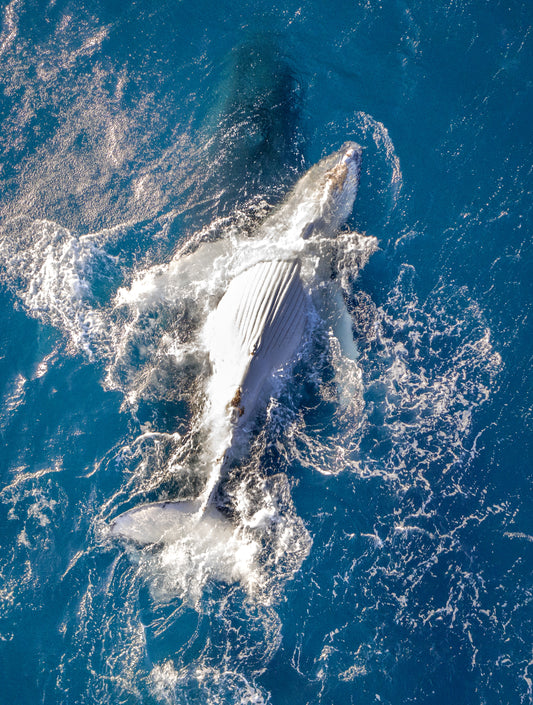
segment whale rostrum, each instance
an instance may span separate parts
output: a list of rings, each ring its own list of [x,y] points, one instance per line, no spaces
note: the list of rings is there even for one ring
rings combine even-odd
[[[209,355],[211,374],[207,382],[203,423],[206,430],[205,460],[209,467],[207,481],[201,495],[193,501],[161,502],[144,505],[121,514],[112,524],[112,534],[144,544],[161,542],[173,535],[180,525],[201,522],[205,531],[216,527],[217,522],[228,521],[216,509],[216,496],[221,481],[232,463],[239,461],[247,452],[254,423],[276,392],[280,372],[290,371],[302,348],[312,313],[318,313],[328,321],[343,357],[353,360],[357,355],[349,314],[344,303],[340,283],[335,278],[336,235],[351,214],[359,183],[362,148],[354,142],[346,142],[339,150],[322,159],[302,176],[279,207],[259,226],[254,236],[239,245],[245,249],[242,268],[228,284],[217,306],[209,314],[201,332],[203,344]],[[366,242],[355,265],[362,267],[376,247],[376,238],[356,236]],[[184,267],[194,264],[194,258],[206,258],[201,247],[184,261]]]

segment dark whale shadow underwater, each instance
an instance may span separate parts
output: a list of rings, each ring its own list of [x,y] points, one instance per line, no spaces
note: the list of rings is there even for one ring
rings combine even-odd
[[[299,124],[301,110],[302,88],[288,56],[283,53],[275,38],[269,35],[257,35],[235,47],[222,63],[222,77],[201,131],[206,144],[208,175],[202,189],[206,195],[216,196],[216,215],[224,215],[255,196],[276,200],[295,179],[303,164],[302,147],[302,136]]]
[[[278,203],[304,169],[303,136],[300,121],[303,88],[290,58],[282,49],[275,36],[268,34],[255,34],[237,45],[223,56],[218,67],[210,69],[220,75],[215,87],[202,101],[201,105],[180,137],[174,136],[174,143],[150,177],[150,181],[156,180],[165,192],[174,191],[155,218],[143,219],[133,225],[111,250],[111,254],[123,256],[129,251],[143,252],[146,264],[169,259],[175,249],[207,227],[217,231],[216,221],[242,210],[251,216],[254,202],[270,206]],[[163,242],[158,236],[161,223],[169,217],[169,236]]]

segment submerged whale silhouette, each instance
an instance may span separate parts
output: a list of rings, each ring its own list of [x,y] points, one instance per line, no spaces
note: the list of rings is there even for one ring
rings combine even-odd
[[[301,105],[301,88],[294,70],[274,38],[268,34],[256,34],[233,48],[223,63],[223,76],[215,93],[216,102],[211,106],[204,129],[209,137],[207,142],[208,164],[208,178],[203,190],[209,195],[216,194],[216,211],[218,215],[227,214],[247,201],[253,193],[271,197],[279,191],[280,185],[292,179],[301,161],[299,117]]]
[[[282,204],[260,225],[254,237],[241,246],[246,248],[243,270],[231,280],[218,304],[208,317],[201,334],[211,362],[212,373],[208,381],[204,417],[207,440],[204,454],[211,467],[204,490],[194,501],[168,501],[149,504],[127,511],[116,518],[112,525],[112,534],[144,544],[164,541],[174,535],[180,524],[202,524],[204,530],[217,530],[217,523],[227,520],[216,509],[216,493],[231,464],[243,457],[247,451],[254,422],[274,394],[279,372],[290,369],[303,345],[311,312],[315,311],[328,319],[344,356],[354,359],[357,354],[352,334],[351,319],[345,306],[340,285],[333,277],[335,270],[335,236],[351,214],[359,183],[362,149],[355,142],[347,142],[339,150],[324,158],[301,177]],[[205,259],[205,248],[213,248],[212,257],[223,243],[205,244],[184,260],[184,267],[194,266],[194,260]],[[362,267],[375,247],[376,239],[368,236],[358,263]]]

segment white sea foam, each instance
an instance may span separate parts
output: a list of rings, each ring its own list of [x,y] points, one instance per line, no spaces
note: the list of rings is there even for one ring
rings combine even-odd
[[[0,500],[7,513],[2,532],[3,559],[0,565],[0,614],[6,623],[14,624],[13,631],[3,630],[1,640],[8,641],[16,638],[16,624],[31,610],[37,612],[42,608],[42,596],[55,582],[55,562],[57,533],[56,526],[66,501],[66,494],[54,478],[54,474],[62,470],[59,462],[55,465],[35,472],[26,467],[14,468],[11,472],[10,482],[6,482],[0,492]]]
[[[306,649],[305,658],[314,658],[312,671],[324,679],[335,678],[354,680],[364,685],[372,674],[386,668],[392,675],[410,661],[409,654],[390,658],[387,643],[393,628],[396,640],[407,638],[412,645],[431,637],[437,643],[442,633],[460,645],[472,666],[478,668],[486,634],[502,631],[495,616],[481,614],[488,599],[484,575],[473,571],[470,550],[473,532],[486,533],[494,515],[508,511],[504,506],[485,504],[483,492],[476,503],[477,479],[470,476],[478,445],[483,442],[475,430],[476,415],[491,396],[502,364],[484,316],[467,291],[441,282],[422,303],[416,297],[412,268],[404,266],[386,301],[363,317],[360,360],[366,399],[366,416],[358,430],[338,427],[339,433],[328,438],[340,449],[350,448],[342,456],[345,469],[351,469],[355,478],[345,520],[339,523],[321,555],[313,550],[309,559],[318,575],[328,573],[328,547],[354,541],[355,562],[346,561],[333,581],[339,604],[340,629],[321,635],[320,648]],[[312,465],[333,454],[319,432],[308,438],[304,424],[296,426],[292,442],[295,451]],[[372,635],[367,641],[351,617],[344,621],[344,611],[354,604]],[[356,519],[369,527],[365,534],[346,536],[343,527]],[[367,518],[365,502],[372,500],[371,518]],[[330,516],[323,532],[330,538]]]
[[[98,344],[107,338],[103,316],[95,305],[92,283],[94,272],[115,263],[115,259],[106,253],[104,246],[112,237],[112,231],[106,231],[92,235],[79,236],[51,221],[28,221],[20,219],[8,223],[0,234],[0,242],[3,252],[3,267],[7,275],[7,281],[15,290],[25,308],[31,315],[55,326],[68,336],[69,345],[72,352],[80,350],[92,357]]]
[[[384,124],[378,121],[369,114],[359,111],[356,115],[360,127],[366,135],[371,137],[377,149],[384,154],[390,169],[389,187],[391,191],[392,202],[391,205],[395,206],[399,197],[403,184],[403,179],[399,159],[397,155],[391,138],[388,130]]]
[[[251,596],[261,576],[256,563],[261,546],[257,540],[245,534],[241,528],[230,523],[222,524],[219,519],[211,525],[207,517],[200,522],[196,522],[173,540],[172,536],[167,536],[165,545],[154,561],[153,555],[148,555],[142,565],[151,586],[152,595],[157,602],[167,601],[177,596],[194,605],[198,602],[207,582],[214,580],[222,581],[228,584],[239,582]]]
[[[16,11],[21,4],[20,0],[11,0],[11,2],[6,6],[3,19],[3,24],[4,28],[0,36],[0,56],[2,56],[10,47],[17,35],[18,26]]]
[[[171,661],[166,661],[153,668],[150,674],[151,690],[153,695],[161,702],[172,704],[190,702],[192,692],[196,701],[208,702],[216,705],[230,702],[236,705],[266,705],[270,700],[269,696],[261,689],[253,685],[240,673],[227,669],[221,670],[200,664],[193,668],[176,669]]]
[[[264,605],[275,601],[282,585],[294,575],[309,552],[311,539],[303,523],[296,514],[291,502],[287,478],[283,475],[266,478],[261,468],[260,457],[265,449],[265,438],[256,441],[253,455],[244,465],[240,474],[229,483],[228,489],[233,509],[232,517],[224,521],[218,510],[211,508],[199,522],[196,514],[179,516],[166,527],[163,547],[158,551],[129,545],[128,551],[158,605],[178,599],[201,609],[205,586],[213,582],[238,583],[250,600]],[[173,481],[179,483],[180,490],[197,494],[202,485],[201,469],[196,468],[194,475],[184,462],[190,462],[191,448],[184,439],[161,434],[144,433],[132,447],[119,449],[120,460],[131,468],[132,474],[114,498],[101,508],[102,522],[99,531],[100,541],[105,545],[109,543],[108,511],[122,498],[129,500],[156,491],[159,497]],[[143,536],[142,516],[135,516],[135,531]],[[114,464],[116,460],[112,456],[109,461]],[[151,531],[151,523],[145,531]]]
[[[4,417],[0,423],[1,426],[5,426],[11,414],[19,408],[23,404],[25,397],[27,381],[28,381],[20,372],[10,386],[10,389],[4,397],[2,405]]]

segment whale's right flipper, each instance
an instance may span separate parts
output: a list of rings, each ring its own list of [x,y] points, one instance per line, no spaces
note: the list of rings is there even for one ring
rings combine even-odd
[[[352,320],[345,303],[342,292],[336,281],[331,281],[328,286],[321,290],[320,296],[315,302],[322,318],[329,323],[331,356],[335,372],[335,384],[337,392],[337,400],[340,414],[352,413],[354,402],[358,407],[361,390],[361,373],[358,363],[359,352],[353,335]]]

